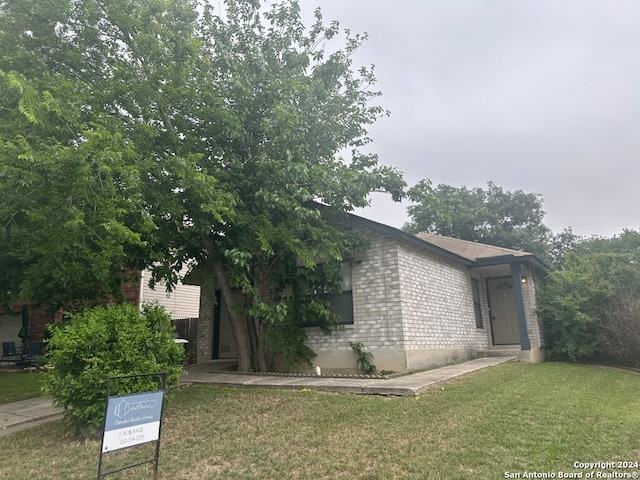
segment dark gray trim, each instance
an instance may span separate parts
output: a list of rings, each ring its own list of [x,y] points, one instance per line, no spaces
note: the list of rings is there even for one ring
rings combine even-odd
[[[221,290],[217,289],[215,291],[215,300],[213,321],[212,344],[212,353],[211,360],[219,359],[219,347],[220,333],[221,311]]]
[[[477,278],[471,277],[472,293],[472,299],[474,306],[474,311],[476,322],[476,329],[484,329],[484,320],[482,314],[482,300],[481,281]],[[477,297],[478,303],[476,303],[476,293]]]
[[[532,254],[522,255],[517,255],[510,254],[491,257],[486,257],[478,259],[468,268],[480,268],[482,267],[500,265],[518,263],[527,263],[541,270],[549,270],[549,267],[547,266]]]
[[[521,350],[530,350],[531,346],[528,332],[522,287],[521,278],[522,278],[521,269],[521,262],[515,262],[511,264],[512,275],[512,279],[514,286],[514,292],[519,325],[520,339]]]

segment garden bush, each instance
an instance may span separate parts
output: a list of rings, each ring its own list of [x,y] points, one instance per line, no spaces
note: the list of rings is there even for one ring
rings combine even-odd
[[[544,321],[546,344],[551,358],[596,361],[619,364],[640,364],[640,272],[631,255],[616,253],[584,253],[580,255],[572,252],[565,257],[562,268],[549,273],[539,293],[538,303],[539,313]]]
[[[53,398],[55,404],[64,408],[65,416],[77,427],[86,426],[95,431],[102,426],[104,419],[106,381],[109,376],[116,376],[166,372],[168,385],[177,384],[182,368],[183,347],[173,341],[176,335],[168,314],[159,306],[148,306],[141,312],[134,305],[109,305],[88,309],[73,315],[59,327],[54,329],[48,342],[48,361],[54,367],[45,377],[44,391]],[[149,376],[114,380],[111,395],[118,395],[159,389],[159,376]]]
[[[597,331],[601,341],[600,352],[603,360],[622,365],[640,367],[640,297],[627,290],[616,296],[609,304],[595,325]]]

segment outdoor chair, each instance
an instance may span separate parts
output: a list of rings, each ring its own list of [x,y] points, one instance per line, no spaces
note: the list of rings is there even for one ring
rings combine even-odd
[[[23,361],[31,363],[35,361],[36,357],[40,356],[42,354],[43,346],[42,342],[33,342],[29,344],[25,353]]]
[[[11,341],[9,342],[2,342],[2,356],[0,361],[7,361],[7,363],[20,360],[21,356],[19,351],[17,350],[15,342]]]

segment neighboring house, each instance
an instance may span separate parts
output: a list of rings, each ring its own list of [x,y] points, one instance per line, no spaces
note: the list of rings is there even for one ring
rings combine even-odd
[[[373,355],[372,362],[379,370],[405,371],[421,369],[486,355],[510,353],[522,360],[535,362],[544,360],[544,349],[541,324],[536,314],[535,281],[546,267],[530,253],[428,234],[411,235],[394,228],[350,214],[348,226],[364,235],[370,243],[370,248],[343,267],[343,294],[330,299],[333,310],[341,316],[345,325],[329,335],[314,327],[307,328],[308,344],[316,353],[313,363],[327,369],[354,369],[356,357],[348,342],[362,342]],[[211,297],[202,296],[199,319],[198,361],[236,357],[235,348],[224,306],[217,291],[215,303]]]
[[[171,292],[167,292],[164,284],[159,282],[153,290],[149,286],[150,273],[147,269],[140,273],[139,278],[123,287],[123,291],[126,301],[141,306],[145,303],[158,303],[170,314],[172,319],[189,318],[197,318],[199,310],[200,287],[178,283]],[[22,316],[21,312],[23,304],[19,302],[12,305],[10,310],[0,310],[0,341],[14,341],[18,345],[23,341],[18,335],[21,328]],[[46,326],[51,323],[56,323],[62,320],[63,314],[61,310],[51,315],[46,306],[36,307],[30,306],[29,310],[31,342],[39,342],[43,339]]]
[[[165,282],[158,282],[153,289],[149,285],[149,281],[152,273],[148,270],[143,270],[140,275],[139,288],[137,298],[132,299],[132,303],[137,304],[141,306],[146,303],[156,303],[162,306],[170,314],[172,319],[191,318],[197,318],[199,314],[200,292],[200,287],[195,285],[187,285],[180,282],[173,287],[172,291],[167,292]],[[181,276],[186,273],[187,269],[179,273]]]
[[[0,341],[5,342],[13,341],[19,346],[23,344],[23,339],[18,336],[22,326],[22,310],[24,303],[18,302],[11,305],[10,310],[4,310],[0,309]],[[45,306],[39,307],[28,306],[30,331],[31,336],[28,342],[41,342],[43,338],[45,329],[48,324],[60,321],[62,318],[62,311],[51,314]]]

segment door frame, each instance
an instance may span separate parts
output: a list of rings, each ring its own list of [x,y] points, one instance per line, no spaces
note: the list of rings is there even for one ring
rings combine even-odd
[[[491,281],[504,279],[513,281],[512,275],[500,275],[502,276],[490,277],[485,278],[485,287],[487,294],[487,302],[489,309],[489,317],[491,334],[492,346],[507,345],[520,345],[520,340],[516,343],[506,344],[497,344],[495,338],[494,323],[493,318],[494,316],[492,312],[491,290],[489,287],[489,282]],[[514,302],[516,305],[516,317],[514,320],[518,326],[518,332],[519,330],[519,320],[517,316],[517,298],[515,294],[515,284],[512,292],[514,296]]]
[[[214,293],[215,297],[214,312],[213,320],[212,337],[212,346],[211,359],[214,360],[219,359],[219,341],[220,333],[221,311],[221,290],[216,289]]]
[[[519,335],[520,338],[519,343],[521,350],[531,350],[531,341],[529,337],[528,327],[522,287],[522,262],[515,261],[510,264],[511,273],[511,277],[513,284],[513,290],[515,298]],[[487,296],[487,301],[490,308],[490,297],[488,285],[486,282]],[[487,282],[491,279],[502,278],[509,278],[509,276],[486,277]],[[493,328],[493,323],[491,323],[492,337],[492,343],[496,346]],[[492,322],[491,317],[489,322]]]

